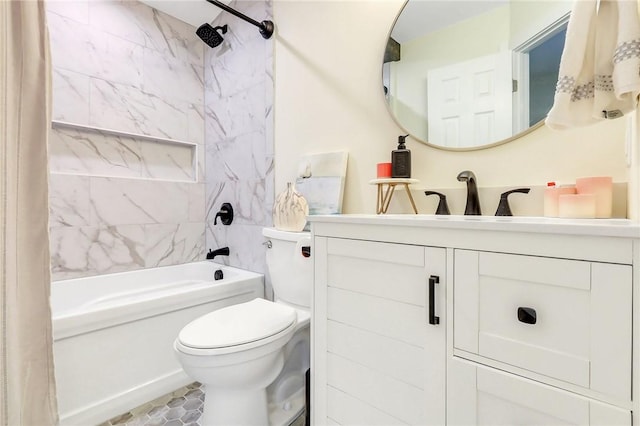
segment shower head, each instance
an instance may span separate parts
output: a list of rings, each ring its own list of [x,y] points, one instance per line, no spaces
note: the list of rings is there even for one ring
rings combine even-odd
[[[228,27],[226,24],[222,26],[213,27],[209,24],[205,23],[196,30],[196,34],[208,45],[212,48],[219,46],[224,40],[218,31],[218,30],[222,30],[222,34],[226,34]]]
[[[272,36],[274,32],[275,26],[273,22],[269,20],[265,20],[261,22],[257,22],[257,21],[230,7],[224,3],[218,0],[206,0],[208,3],[212,4],[233,15],[259,28],[260,33],[264,39],[268,39]],[[219,43],[212,45],[199,34],[200,38],[212,47],[216,47]],[[209,25],[205,24],[198,29],[197,34],[205,25],[211,28]],[[215,37],[220,37],[217,33]]]

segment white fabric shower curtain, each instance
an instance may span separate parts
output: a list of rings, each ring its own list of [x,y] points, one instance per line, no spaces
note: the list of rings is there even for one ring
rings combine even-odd
[[[0,286],[0,424],[14,426],[41,426],[57,424],[57,414],[53,365],[51,312],[49,303],[50,283],[50,265],[48,227],[48,187],[47,136],[50,119],[50,61],[44,2],[40,1],[0,0]]]

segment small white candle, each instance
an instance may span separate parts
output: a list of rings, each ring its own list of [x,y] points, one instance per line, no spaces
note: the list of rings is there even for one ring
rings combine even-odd
[[[612,177],[586,177],[576,179],[576,188],[578,194],[593,194],[595,197],[596,212],[594,217],[598,218],[610,218],[612,215]]]
[[[593,194],[566,194],[559,196],[559,217],[564,218],[596,218],[596,196]]]

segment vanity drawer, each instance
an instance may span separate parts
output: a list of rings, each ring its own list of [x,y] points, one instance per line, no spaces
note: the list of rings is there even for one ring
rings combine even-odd
[[[625,401],[631,399],[632,295],[632,266],[462,250],[456,250],[454,270],[454,348],[588,389]]]
[[[551,425],[628,426],[632,424],[631,411],[607,404],[512,374],[455,358],[450,361],[448,368],[447,405],[447,425],[481,425],[494,426],[503,425],[507,426],[518,425]]]

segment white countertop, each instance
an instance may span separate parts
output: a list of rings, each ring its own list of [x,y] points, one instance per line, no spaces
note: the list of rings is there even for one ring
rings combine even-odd
[[[406,226],[447,229],[459,229],[522,232],[581,235],[633,238],[640,238],[640,223],[625,219],[573,219],[538,217],[504,216],[483,216],[407,214],[389,214],[385,215],[363,214],[346,214],[342,215],[319,215],[307,216],[310,223],[336,223],[370,225]]]

